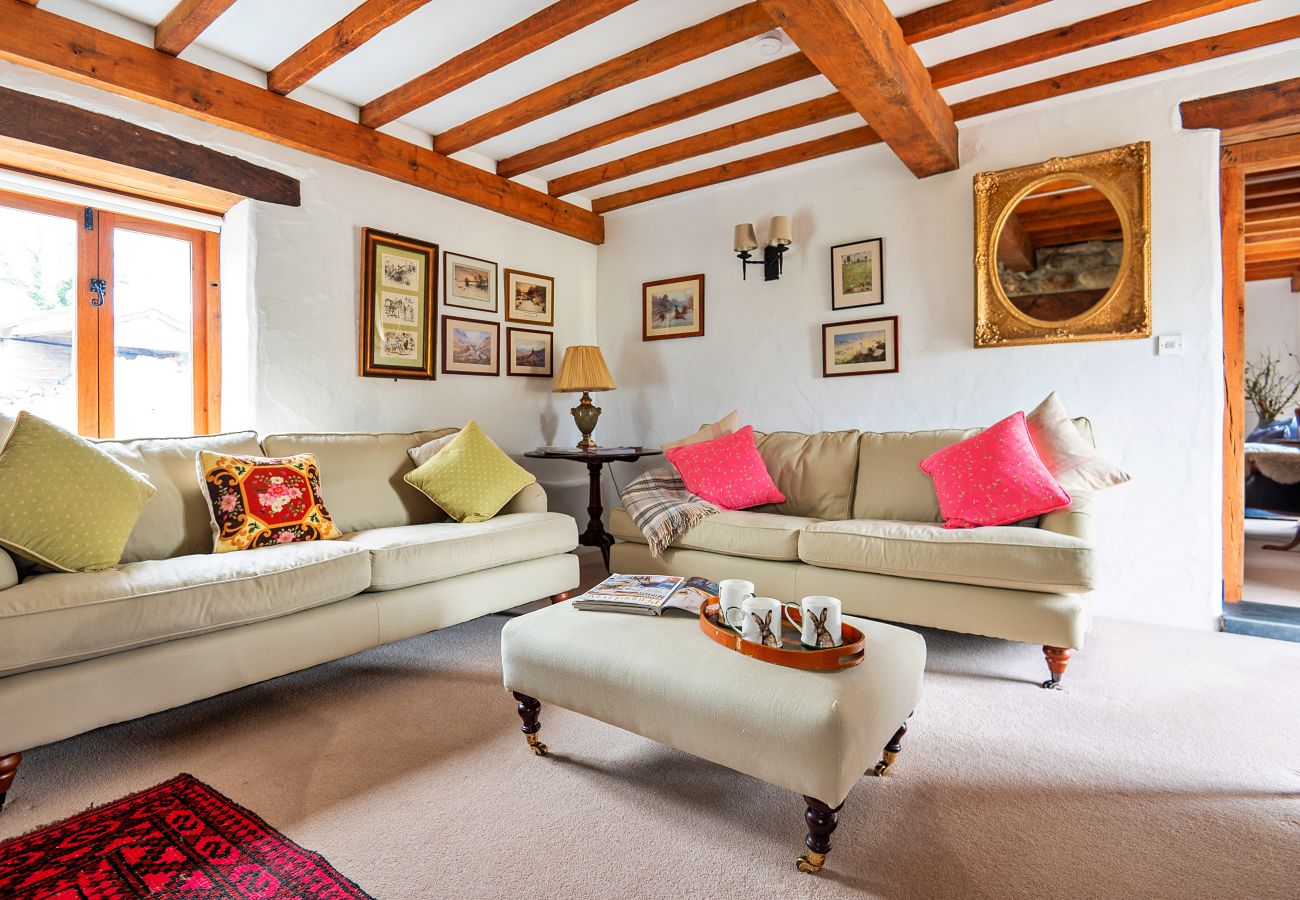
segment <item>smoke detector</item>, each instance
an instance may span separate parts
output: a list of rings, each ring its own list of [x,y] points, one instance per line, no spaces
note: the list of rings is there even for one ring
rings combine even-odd
[[[758,54],[765,57],[775,56],[783,50],[785,45],[785,38],[781,30],[775,29],[755,39],[754,46]]]

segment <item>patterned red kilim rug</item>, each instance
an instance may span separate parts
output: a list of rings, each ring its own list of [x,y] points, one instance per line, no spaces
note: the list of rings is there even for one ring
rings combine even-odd
[[[260,819],[191,776],[183,774],[163,784],[0,844],[0,898],[7,900],[131,900],[135,898],[168,898],[193,900],[369,900],[369,896],[333,868],[324,858],[295,844]]]

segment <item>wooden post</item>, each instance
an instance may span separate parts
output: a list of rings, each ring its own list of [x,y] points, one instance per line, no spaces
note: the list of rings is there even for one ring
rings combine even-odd
[[[1245,179],[1243,169],[1225,162],[1221,169],[1220,196],[1222,247],[1223,356],[1224,372],[1223,464],[1224,474],[1222,521],[1223,541],[1223,600],[1234,604],[1242,599],[1244,575],[1245,464],[1244,460],[1245,270]]]

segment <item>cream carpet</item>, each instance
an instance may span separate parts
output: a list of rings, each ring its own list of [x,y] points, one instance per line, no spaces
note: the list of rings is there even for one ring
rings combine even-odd
[[[498,637],[504,618],[489,617],[213,699],[29,752],[0,822],[0,837],[9,837],[188,771],[256,812],[381,898],[1059,897],[1294,898],[1300,895],[1300,644],[1100,620],[1058,694],[1034,686],[1045,670],[1036,647],[927,631],[930,654],[926,692],[894,772],[860,782],[847,801],[826,871],[819,877],[800,875],[792,867],[804,834],[799,797],[566,711],[544,706],[542,736],[555,755],[541,760],[527,752],[512,703],[499,684]]]
[[[1300,607],[1300,547],[1287,551],[1265,550],[1264,545],[1286,546],[1296,534],[1297,521],[1293,519],[1263,519],[1247,518],[1245,522],[1245,551],[1243,600],[1254,602]]]

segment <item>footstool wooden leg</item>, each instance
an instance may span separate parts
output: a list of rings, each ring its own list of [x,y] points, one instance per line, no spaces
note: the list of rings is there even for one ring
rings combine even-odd
[[[0,809],[3,808],[8,792],[13,782],[22,759],[22,753],[0,754]]]
[[[514,697],[517,701],[517,711],[523,723],[522,730],[533,753],[538,756],[545,756],[549,753],[547,746],[536,737],[541,728],[539,720],[541,705],[539,700],[518,692],[512,692]]]
[[[907,724],[903,723],[885,747],[882,754],[882,758],[869,774],[879,777],[886,774],[896,759],[902,748],[902,741],[907,731]]]
[[[1050,679],[1042,683],[1042,687],[1046,689],[1059,689],[1061,679],[1071,658],[1073,653],[1072,649],[1044,646],[1043,650],[1049,667]]]
[[[550,605],[555,605],[565,601],[569,598],[570,594],[569,592],[563,592],[558,594],[552,595],[548,598]]]
[[[801,872],[811,874],[819,873],[823,867],[827,855],[832,848],[830,837],[838,825],[837,813],[842,809],[843,804],[834,808],[817,799],[805,796],[807,807],[805,814],[808,832],[805,842],[808,851],[796,860],[796,867]]]

